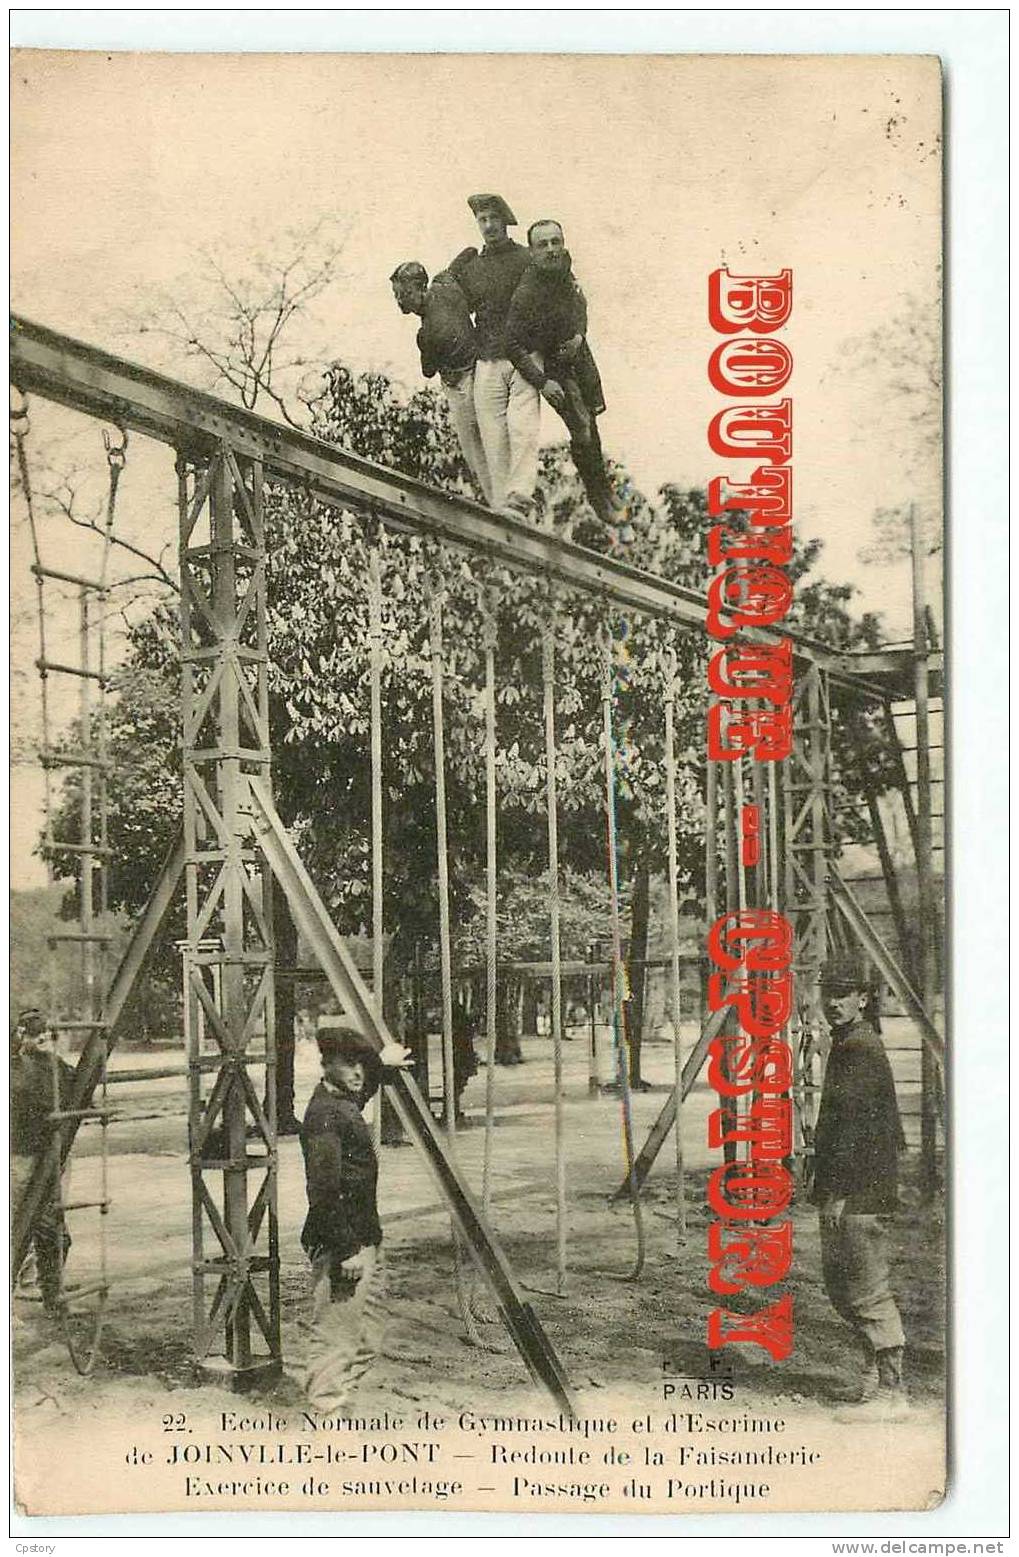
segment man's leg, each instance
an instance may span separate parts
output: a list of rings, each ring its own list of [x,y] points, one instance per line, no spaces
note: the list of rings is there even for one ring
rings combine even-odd
[[[540,397],[538,392],[516,369],[512,369],[509,384],[509,398],[507,416],[509,439],[509,463],[506,497],[509,506],[519,508],[521,512],[527,512],[532,502],[537,476],[538,446],[540,414]]]
[[[385,1322],[384,1301],[384,1270],[380,1249],[363,1249],[364,1272],[356,1284],[333,1280],[330,1270],[333,1258],[327,1253],[319,1254],[312,1267],[311,1316],[306,1329],[302,1359],[294,1371],[312,1408],[323,1415],[343,1415],[349,1412],[353,1390],[372,1364],[381,1346]]]
[[[492,500],[492,486],[486,457],[479,428],[475,403],[474,370],[470,369],[454,384],[443,382],[444,392],[463,455],[480,490],[486,503],[490,505]]]
[[[845,1299],[852,1316],[851,1321],[865,1344],[872,1351],[878,1376],[876,1392],[865,1392],[863,1403],[846,1419],[863,1419],[872,1412],[877,1418],[906,1413],[908,1406],[902,1385],[902,1362],[905,1339],[899,1311],[891,1289],[888,1236],[882,1220],[877,1215],[843,1214],[840,1226],[843,1255]]]
[[[479,359],[474,369],[474,398],[477,422],[487,466],[491,493],[491,507],[498,509],[505,505],[510,462],[510,437],[507,422],[509,391],[510,363],[501,360],[493,361]]]

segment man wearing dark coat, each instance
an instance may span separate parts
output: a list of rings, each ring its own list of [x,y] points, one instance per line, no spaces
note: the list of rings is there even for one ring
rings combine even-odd
[[[396,302],[404,314],[416,314],[423,320],[416,337],[423,376],[427,379],[438,373],[465,460],[487,505],[492,503],[492,485],[478,424],[474,396],[477,337],[464,291],[448,272],[439,272],[429,286],[428,273],[419,261],[403,261],[392,273],[390,279]]]
[[[311,1310],[303,1353],[294,1372],[314,1410],[331,1415],[348,1415],[354,1388],[371,1366],[381,1346],[385,1322],[382,1235],[377,1206],[378,1163],[370,1131],[361,1112],[384,1079],[384,1071],[406,1068],[411,1062],[410,1052],[397,1042],[376,1051],[365,1036],[336,1017],[319,1018],[317,1038],[324,1074],[307,1107],[301,1131],[309,1207],[300,1238],[311,1263]]]
[[[11,1203],[13,1209],[41,1160],[51,1152],[53,1141],[51,1110],[68,1106],[73,1073],[71,1067],[56,1053],[55,1040],[41,1011],[33,1007],[22,1011],[11,1042],[10,1107]],[[37,1213],[33,1226],[32,1240],[39,1291],[46,1315],[53,1318],[60,1314],[62,1269],[71,1243],[61,1205],[55,1166],[54,1178]]]
[[[607,478],[596,418],[606,409],[601,380],[587,337],[587,306],[585,296],[573,274],[571,257],[565,246],[563,229],[555,220],[541,220],[531,225],[527,235],[532,264],[523,274],[511,301],[506,322],[507,351],[515,367],[560,414],[570,434],[571,452],[590,504],[599,518],[610,524],[619,519],[621,507]]]
[[[813,1197],[819,1209],[823,1278],[827,1294],[838,1313],[852,1326],[862,1350],[861,1384],[852,1420],[896,1420],[908,1409],[902,1378],[904,1331],[890,1283],[888,1236],[885,1223],[898,1206],[898,1157],[905,1144],[891,1067],[873,1020],[873,990],[866,970],[855,958],[841,958],[826,965],[821,980],[822,1005],[832,1035],[814,1141],[815,1159]]]

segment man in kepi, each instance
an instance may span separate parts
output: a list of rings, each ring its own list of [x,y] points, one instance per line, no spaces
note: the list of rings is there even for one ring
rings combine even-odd
[[[505,330],[508,354],[515,367],[560,414],[570,433],[572,457],[594,513],[609,526],[623,519],[623,509],[607,478],[596,418],[606,409],[600,377],[587,337],[587,303],[574,276],[561,225],[556,220],[544,219],[533,223],[527,234],[532,263],[522,277],[510,304]],[[632,539],[632,533],[620,532],[619,540]]]
[[[309,1207],[301,1241],[311,1261],[311,1313],[303,1353],[294,1373],[313,1409],[323,1414],[347,1416],[356,1384],[370,1368],[380,1348],[385,1323],[382,1234],[377,1208],[378,1164],[370,1132],[361,1111],[383,1081],[385,1071],[406,1068],[411,1064],[411,1051],[394,1042],[377,1052],[363,1035],[337,1017],[320,1017],[317,1034],[323,1076],[309,1103],[301,1130]]]
[[[416,338],[424,378],[439,374],[463,455],[485,503],[492,504],[492,488],[485,451],[481,441],[475,405],[475,366],[477,355],[477,339],[465,293],[447,271],[436,275],[430,287],[427,272],[421,262],[410,260],[397,265],[390,278],[395,299],[403,314],[417,314],[423,321]]]
[[[480,254],[474,247],[462,251],[447,269],[462,288],[473,311],[478,339],[478,359],[475,370],[475,407],[492,486],[491,506],[520,518],[530,513],[537,474],[539,423],[539,397],[536,389],[509,360],[505,336],[506,315],[515,289],[530,261],[529,251],[509,238],[506,230],[517,222],[507,203],[497,194],[478,194],[468,198],[484,242]]]
[[[900,1420],[909,1410],[903,1384],[904,1331],[890,1283],[887,1219],[897,1210],[898,1155],[905,1145],[891,1068],[875,1024],[873,985],[861,962],[847,956],[828,963],[821,976],[822,1002],[832,1041],[825,1073],[815,1136],[814,1200],[819,1209],[823,1278],[827,1294],[838,1313],[852,1326],[861,1349],[861,1371],[855,1404],[839,1415],[844,1420]]]
[[[10,1108],[11,1206],[13,1211],[38,1165],[51,1151],[53,1140],[50,1112],[56,1107],[67,1108],[72,1076],[71,1067],[56,1054],[54,1036],[48,1029],[42,1012],[35,1007],[22,1010],[11,1043],[11,1101]],[[60,1312],[62,1268],[71,1244],[61,1206],[55,1166],[53,1180],[48,1186],[34,1222],[32,1240],[39,1291],[47,1317],[57,1317]]]

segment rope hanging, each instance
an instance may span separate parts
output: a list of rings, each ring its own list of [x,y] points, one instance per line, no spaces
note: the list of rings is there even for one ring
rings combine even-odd
[[[556,1207],[556,1278],[558,1295],[564,1295],[567,1269],[567,1222],[562,1030],[561,938],[560,923],[555,711],[555,606],[551,604],[542,635],[542,672],[545,738],[547,831],[549,864],[548,904],[552,966],[551,1003],[554,1079],[554,1140]]]
[[[682,1010],[680,960],[680,936],[676,799],[676,769],[674,723],[677,659],[674,647],[670,644],[666,655],[664,677],[664,744],[668,854],[668,897],[670,936],[670,954],[674,1039],[673,1046],[675,1098],[675,1185],[677,1244],[681,1249],[686,1237],[685,1172],[682,1132],[682,1077],[683,1063],[681,1021]]]
[[[486,1062],[485,1125],[482,1186],[482,1209],[485,1216],[489,1215],[491,1205],[494,1129],[497,973],[497,826],[495,653],[497,641],[497,619],[493,594],[486,591],[482,597],[482,638],[485,657],[485,694],[486,848]]]
[[[441,987],[444,1119],[450,1157],[454,1155],[456,1130],[456,1095],[454,1065],[452,973],[443,701],[443,586],[438,576],[429,580],[429,635],[434,745],[440,971]],[[482,1342],[475,1325],[463,1248],[456,1222],[451,1218],[455,1284],[458,1307],[468,1342],[483,1349],[492,1349]]]
[[[370,548],[368,582],[370,662],[371,839],[373,992],[379,1014],[383,1012],[384,975],[384,898],[382,729],[381,686],[382,656],[382,584],[379,546],[376,542]],[[371,1117],[372,1138],[377,1152],[381,1144],[382,1124],[382,1094],[380,1088],[374,1095]]]
[[[621,919],[619,906],[618,845],[616,811],[616,756],[612,717],[614,686],[613,644],[610,632],[605,631],[602,641],[602,666],[601,689],[605,780],[613,999],[613,1041],[621,1106],[623,1141],[630,1204],[634,1221],[636,1248],[634,1266],[625,1279],[636,1280],[642,1272],[646,1256],[646,1242],[639,1188],[636,1180],[632,1106],[625,1038],[624,1004],[626,996],[626,975],[622,951]]]

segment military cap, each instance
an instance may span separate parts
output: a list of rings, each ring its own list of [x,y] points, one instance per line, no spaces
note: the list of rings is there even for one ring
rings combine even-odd
[[[403,281],[414,282],[427,286],[428,282],[428,274],[424,266],[419,261],[409,260],[400,263],[392,273],[390,277],[391,282]]]
[[[323,1058],[343,1055],[353,1059],[368,1061],[377,1059],[377,1052],[367,1036],[352,1026],[341,1015],[325,1014],[318,1017],[316,1024],[316,1041]]]
[[[500,216],[507,226],[517,225],[517,219],[511,209],[503,198],[496,194],[475,194],[468,198],[467,202],[472,212],[476,217],[486,210],[493,210]]]
[[[843,993],[853,991],[871,992],[874,982],[873,977],[866,963],[858,956],[851,954],[840,954],[829,959],[821,970],[820,983],[822,990]]]

